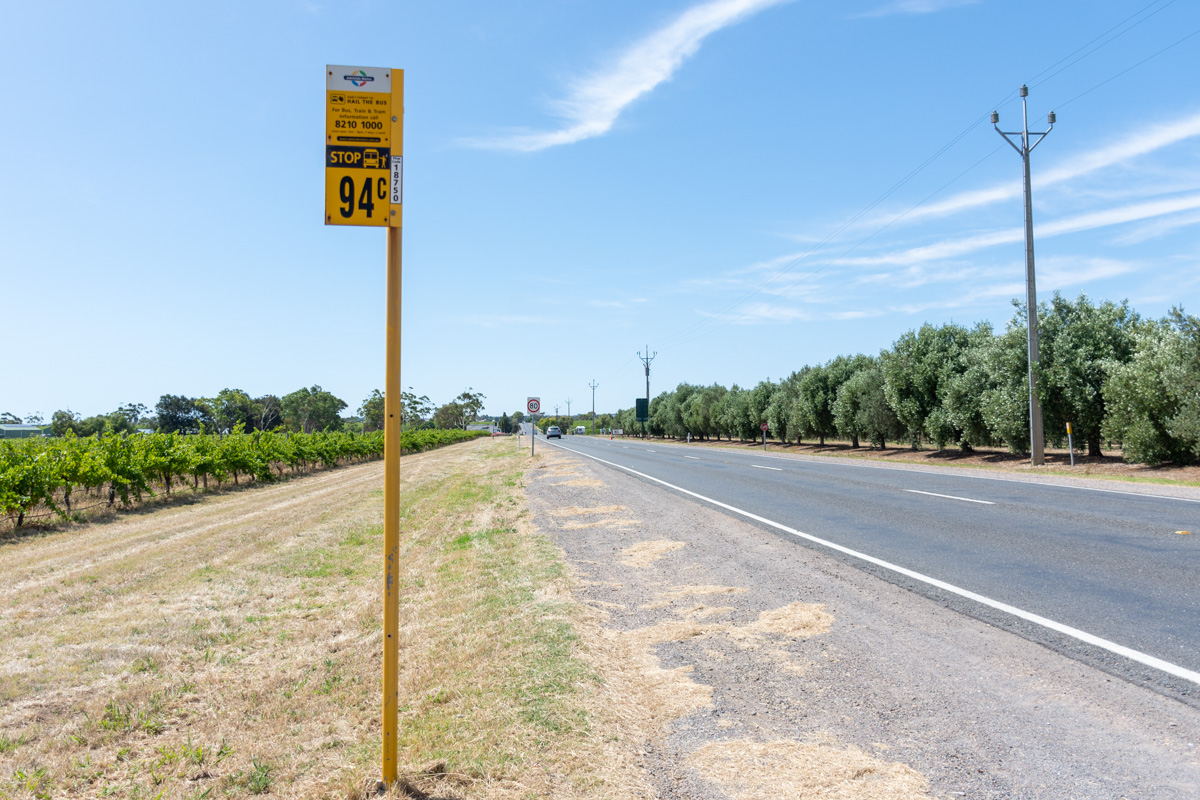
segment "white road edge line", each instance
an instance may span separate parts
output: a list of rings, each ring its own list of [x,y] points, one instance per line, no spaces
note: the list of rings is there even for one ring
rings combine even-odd
[[[994,505],[996,503],[992,501],[987,501],[948,495],[929,492],[918,490],[907,489],[906,492],[915,493],[930,496],[982,504]]]
[[[986,597],[923,574],[806,533],[739,508],[691,491],[638,471],[559,444],[560,448],[630,473],[776,529],[872,564],[1003,612],[1188,681],[1200,685],[1200,674],[1163,660],[1055,621]]]
[[[749,466],[755,468],[770,470],[777,471],[782,471],[782,468],[772,467],[754,464],[750,464]]]

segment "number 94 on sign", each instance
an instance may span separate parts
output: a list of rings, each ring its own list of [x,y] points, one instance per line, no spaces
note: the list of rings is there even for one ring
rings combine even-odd
[[[351,168],[343,170],[326,169],[325,222],[331,225],[350,225],[387,226],[390,208],[390,172],[386,169],[372,169]]]

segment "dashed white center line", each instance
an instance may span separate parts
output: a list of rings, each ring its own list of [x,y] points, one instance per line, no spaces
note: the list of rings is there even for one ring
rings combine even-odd
[[[701,460],[697,457],[691,456],[686,456],[685,454],[684,458],[695,460]]]
[[[646,449],[646,452],[656,452],[655,450],[651,449]]]
[[[956,500],[981,504],[995,505],[994,501],[987,501],[935,493],[909,489],[905,492],[915,493],[924,495]]]
[[[782,471],[781,468],[759,465],[751,464],[749,466],[760,469],[776,471]]]

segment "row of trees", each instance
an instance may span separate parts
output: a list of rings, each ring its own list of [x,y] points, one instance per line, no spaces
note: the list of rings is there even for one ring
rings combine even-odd
[[[1029,444],[1026,317],[1020,306],[1001,334],[984,322],[970,329],[954,323],[911,330],[878,355],[841,356],[824,364],[805,367],[778,382],[764,381],[753,388],[684,385],[651,399],[648,428],[652,435],[755,439],[762,421],[768,423],[770,436],[785,442],[843,437],[857,448],[862,440],[882,448],[888,441],[949,447],[1007,446],[1013,452],[1027,452]],[[1038,386],[1048,440],[1057,445],[1065,444],[1068,421],[1091,456],[1100,456],[1104,442],[1120,445],[1127,461],[1189,463],[1200,457],[1200,320],[1176,308],[1164,320],[1144,320],[1125,303],[1093,303],[1084,295],[1073,301],[1056,294],[1051,302],[1040,304]],[[633,408],[617,412],[611,426],[631,431],[639,428]]]
[[[401,391],[401,430],[434,429],[447,430],[464,429],[477,418],[484,406],[485,396],[469,387],[453,400],[441,406],[435,406],[426,395],[417,397],[410,386],[408,391]],[[365,400],[359,410],[365,430],[381,430],[384,425],[386,396],[384,392],[373,390],[372,394]]]
[[[107,433],[130,433],[139,429],[170,433],[229,432],[239,428],[248,432],[282,429],[303,433],[350,429],[368,432],[383,430],[385,394],[375,389],[358,410],[361,419],[346,419],[341,416],[348,404],[317,384],[280,397],[270,394],[254,398],[243,390],[226,388],[213,397],[190,398],[182,395],[162,395],[153,410],[142,404],[128,403],[113,412],[84,418],[68,409],[54,412],[50,424],[50,433],[60,437],[70,433],[78,438]],[[485,396],[469,388],[445,405],[435,406],[427,396],[416,396],[411,388],[402,394],[402,426],[405,431],[422,428],[463,429],[482,411]],[[21,423],[22,419],[10,413],[2,413],[0,422]],[[43,418],[35,413],[24,421],[29,424],[43,425]]]
[[[159,490],[169,495],[173,486],[182,482],[207,489],[211,478],[219,486],[226,481],[272,481],[288,472],[295,474],[383,456],[384,434],[379,432],[364,434],[321,432],[307,434],[264,431],[244,432],[240,425],[224,437],[157,433],[141,436],[128,436],[113,432],[78,439],[69,431],[61,438],[0,441],[0,514],[11,518],[19,528],[29,513],[40,507],[65,519],[78,508],[80,494],[98,499],[93,504],[112,506],[119,500],[126,507]],[[401,453],[421,452],[487,434],[482,432],[422,430],[401,433]]]

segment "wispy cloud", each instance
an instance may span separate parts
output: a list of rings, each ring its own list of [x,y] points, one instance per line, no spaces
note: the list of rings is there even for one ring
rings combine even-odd
[[[797,320],[813,320],[813,314],[809,311],[802,309],[759,302],[745,305],[733,310],[717,312],[699,311],[700,315],[713,319],[736,324],[751,325],[768,323],[789,322]]]
[[[494,137],[461,140],[462,144],[473,147],[531,152],[580,141],[608,133],[625,108],[669,79],[689,57],[695,54],[706,37],[765,9],[791,0],[710,0],[687,10],[665,26],[638,41],[617,56],[614,63],[574,82],[566,97],[555,104],[556,112],[565,122],[558,130],[516,132]]]
[[[878,8],[856,15],[858,17],[877,17],[901,14],[911,15],[932,13],[951,8],[974,4],[980,0],[896,0]]]
[[[1114,238],[1115,243],[1123,245],[1137,244],[1160,237],[1176,229],[1200,224],[1200,213],[1191,213],[1153,221],[1139,226],[1125,234]]]
[[[1126,137],[1113,144],[1090,151],[1048,170],[1035,170],[1033,175],[1035,190],[1085,176],[1091,173],[1200,135],[1200,112],[1181,119],[1162,124]],[[999,185],[958,193],[939,202],[928,204],[899,215],[876,217],[866,220],[857,227],[876,227],[882,224],[901,222],[909,224],[933,218],[944,217],[997,202],[1019,198],[1023,190],[1019,179]]]
[[[1150,201],[1043,223],[1037,226],[1036,235],[1041,238],[1072,233],[1119,224],[1137,221],[1200,208],[1200,193],[1181,197]],[[996,245],[1019,242],[1024,238],[1024,230],[1018,228],[990,232],[879,255],[844,259],[837,263],[849,265],[903,265],[934,261],[961,256]]]
[[[1135,262],[1098,258],[1064,257],[1045,259],[1039,264],[1038,286],[1040,298],[1044,299],[1049,292],[1083,286],[1105,279],[1137,271],[1144,265]],[[963,280],[961,291],[953,291],[934,299],[918,303],[903,303],[890,306],[889,311],[907,314],[923,314],[933,311],[953,310],[993,304],[997,300],[1010,298],[1019,299],[1024,297],[1025,287],[1021,280],[999,280],[989,283],[983,283],[977,280]],[[993,269],[988,272],[998,275],[1001,271]]]
[[[1143,265],[1137,262],[1103,258],[1065,257],[1045,259],[1038,264],[1038,278],[1039,296],[1044,291],[1050,291],[1088,284],[1093,282],[1123,275],[1139,270]]]
[[[459,315],[454,318],[460,323],[488,328],[496,328],[521,325],[536,325],[540,326],[560,324],[561,320],[549,317],[533,315],[507,315],[494,314],[490,315]]]
[[[606,300],[592,299],[587,301],[587,305],[599,308],[608,308],[622,310],[632,308],[647,302],[647,298],[630,298],[625,300]]]

